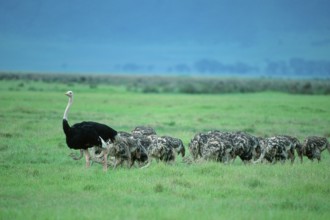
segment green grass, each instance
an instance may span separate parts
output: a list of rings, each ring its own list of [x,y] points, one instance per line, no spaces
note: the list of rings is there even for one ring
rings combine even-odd
[[[231,166],[212,162],[188,165],[179,158],[173,166],[155,162],[147,169],[128,168],[124,167],[104,173],[100,164],[93,164],[89,170],[84,167],[84,160],[76,161],[67,156],[70,152],[65,143],[61,122],[67,99],[63,92],[70,89],[75,92],[75,100],[69,115],[70,124],[84,120],[91,120],[105,123],[121,131],[129,131],[138,125],[149,125],[155,128],[159,135],[169,135],[181,138],[186,146],[196,133],[213,129],[234,131],[243,130],[257,136],[270,136],[278,134],[296,135],[301,141],[308,135],[330,136],[330,96],[291,95],[279,93],[234,94],[218,95],[152,94],[131,93],[120,87],[101,85],[94,89],[87,85],[32,82],[10,81],[0,81],[0,219],[244,219],[330,219],[330,213],[330,155],[323,151],[321,163],[313,163],[304,158],[304,163],[300,164],[297,158],[294,164],[258,165],[245,165],[238,159]]]

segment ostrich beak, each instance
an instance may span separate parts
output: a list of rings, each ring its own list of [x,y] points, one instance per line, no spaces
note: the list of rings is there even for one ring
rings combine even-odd
[[[71,97],[72,95],[72,91],[69,91],[65,93],[66,96]]]

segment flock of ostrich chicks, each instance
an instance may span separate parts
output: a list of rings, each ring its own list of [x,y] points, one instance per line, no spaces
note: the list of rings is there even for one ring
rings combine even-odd
[[[193,137],[188,146],[190,153],[190,157],[185,157],[186,152],[183,142],[178,138],[167,136],[158,136],[156,132],[152,127],[144,126],[138,126],[130,132],[118,132],[106,125],[96,122],[86,121],[70,126],[68,122],[68,113],[73,101],[73,92],[69,91],[65,94],[69,97],[69,101],[64,113],[63,122],[63,130],[65,134],[68,147],[76,150],[80,150],[80,156],[71,153],[71,157],[76,160],[81,159],[85,154],[86,167],[89,167],[91,162],[102,163],[105,171],[110,166],[115,168],[126,161],[128,167],[132,167],[136,162],[138,166],[143,168],[148,167],[153,159],[169,163],[175,161],[177,155],[182,155],[184,162],[189,163],[200,161],[215,161],[225,163],[232,163],[237,156],[245,163],[275,163],[279,161],[283,163],[288,159],[293,163],[295,159],[295,150],[302,163],[304,156],[313,161],[314,159],[321,160],[321,152],[326,149],[330,152],[330,145],[326,137],[313,136],[307,137],[302,143],[296,138],[291,136],[285,135],[263,138],[254,136],[245,132],[241,132],[213,131],[198,133]]]

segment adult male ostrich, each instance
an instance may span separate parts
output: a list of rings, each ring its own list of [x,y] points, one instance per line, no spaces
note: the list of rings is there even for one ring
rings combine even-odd
[[[77,123],[70,127],[68,123],[68,113],[73,102],[73,93],[71,90],[64,94],[70,97],[64,113],[63,120],[63,129],[66,136],[66,142],[69,148],[77,150],[79,149],[81,153],[81,157],[84,151],[86,162],[86,167],[90,167],[90,155],[88,149],[94,146],[102,147],[102,151],[104,152],[104,156],[103,165],[104,170],[107,170],[107,162],[108,148],[107,146],[111,140],[112,144],[115,140],[117,135],[117,131],[104,124],[89,121],[85,122]]]

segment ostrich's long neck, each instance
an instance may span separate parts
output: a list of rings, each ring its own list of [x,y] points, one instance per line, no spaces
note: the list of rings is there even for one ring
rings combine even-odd
[[[63,119],[67,120],[68,118],[68,114],[71,106],[73,102],[73,97],[69,97],[69,100],[65,110],[64,113]]]

